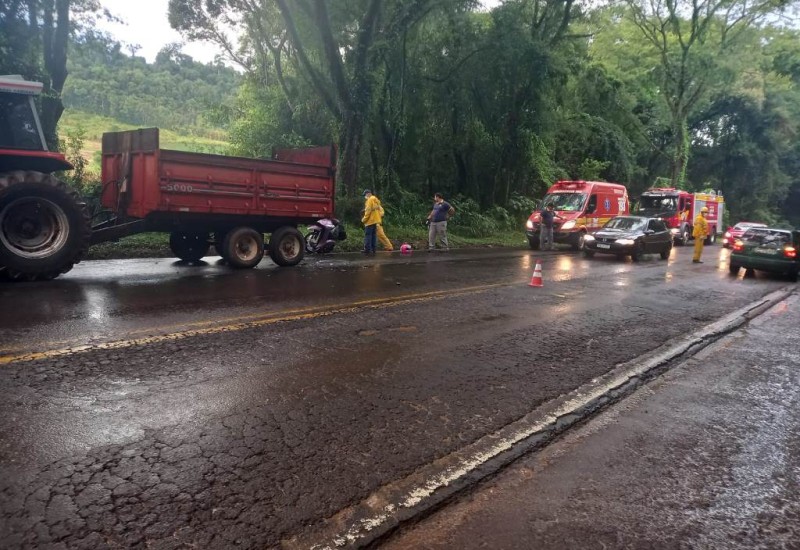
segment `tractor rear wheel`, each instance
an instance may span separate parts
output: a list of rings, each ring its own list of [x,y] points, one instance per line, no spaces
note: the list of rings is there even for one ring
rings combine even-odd
[[[90,243],[91,231],[91,218],[87,206],[75,191],[53,175],[29,171],[17,171],[0,174],[0,265],[8,279],[23,281],[50,280],[68,271],[85,256]]]
[[[210,245],[207,233],[183,232],[171,232],[169,242],[170,248],[175,255],[180,259],[187,262],[196,262],[208,254]]]

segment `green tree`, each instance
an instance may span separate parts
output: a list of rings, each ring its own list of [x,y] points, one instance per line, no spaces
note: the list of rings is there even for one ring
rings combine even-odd
[[[58,122],[64,109],[61,95],[68,76],[67,55],[70,35],[84,24],[92,24],[91,14],[98,13],[99,3],[95,0],[17,0],[0,3],[0,27],[3,31],[0,35],[0,74],[20,74],[30,79],[42,81],[45,86],[42,102],[41,124],[50,147],[56,147],[58,142],[56,131]]]
[[[768,0],[752,3],[745,0],[694,0],[690,3],[673,0],[653,2],[641,0],[624,0],[628,8],[625,14],[641,33],[643,44],[658,61],[656,75],[659,92],[668,109],[671,135],[671,180],[674,186],[681,185],[685,179],[691,145],[691,139],[688,121],[694,108],[716,90],[728,86],[735,75],[731,61],[739,52],[742,38],[750,28],[782,8],[787,3],[782,0]],[[629,43],[623,47],[634,48],[639,44]]]

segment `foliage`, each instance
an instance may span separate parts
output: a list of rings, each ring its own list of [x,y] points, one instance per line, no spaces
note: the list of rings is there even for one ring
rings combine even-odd
[[[800,220],[800,44],[798,32],[764,16],[777,13],[781,2],[746,3],[742,0],[710,0],[693,4],[628,1],[607,6],[576,3],[572,0],[507,0],[489,11],[478,11],[472,0],[360,0],[352,3],[309,0],[246,2],[239,0],[170,0],[170,20],[188,39],[214,40],[242,75],[221,63],[199,64],[170,44],[152,64],[125,53],[120,45],[85,26],[72,34],[64,99],[68,109],[61,126],[67,151],[83,141],[85,161],[74,176],[78,182],[95,170],[101,132],[144,125],[161,126],[162,147],[266,157],[274,147],[337,143],[340,149],[337,214],[350,226],[360,227],[361,188],[373,188],[384,202],[387,228],[421,240],[433,192],[443,192],[458,210],[451,224],[454,235],[466,239],[519,230],[549,185],[557,179],[608,180],[626,184],[633,198],[661,177],[693,191],[710,185],[724,191],[732,219]],[[30,75],[45,74],[39,46],[19,43],[14,61],[32,68]],[[1,36],[0,53],[8,66],[9,39]],[[71,6],[91,5],[73,0]]]
[[[157,126],[189,135],[220,140],[227,138],[223,127],[229,122],[218,114],[227,106],[232,106],[241,78],[232,69],[221,64],[202,64],[181,53],[174,45],[165,47],[158,55],[154,63],[147,63],[144,58],[126,55],[123,51],[122,45],[98,33],[89,32],[73,42],[69,63],[70,77],[64,89],[64,102],[67,108],[114,118],[121,122],[140,127]]]

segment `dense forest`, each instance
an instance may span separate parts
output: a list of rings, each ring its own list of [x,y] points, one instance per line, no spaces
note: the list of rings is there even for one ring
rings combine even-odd
[[[170,23],[187,38],[216,42],[230,66],[197,63],[169,45],[151,65],[95,31],[92,22],[100,7],[91,0],[56,0],[55,6],[70,7],[67,85],[51,86],[51,96],[74,108],[112,116],[134,124],[154,125],[209,135],[224,131],[233,154],[265,157],[276,146],[337,142],[342,209],[357,209],[359,189],[372,186],[397,213],[413,210],[438,190],[455,199],[488,229],[525,213],[552,181],[559,179],[599,179],[625,183],[634,195],[659,179],[689,190],[718,189],[726,195],[732,221],[742,218],[800,225],[800,35],[794,13],[797,2],[722,0],[665,3],[633,0],[604,4],[557,0],[508,0],[487,11],[472,0],[279,0],[260,2],[233,0],[170,0]],[[0,72],[18,72],[56,84],[48,57],[59,18],[53,16],[54,2],[6,2],[0,9],[0,24],[37,38],[23,43],[0,38]]]

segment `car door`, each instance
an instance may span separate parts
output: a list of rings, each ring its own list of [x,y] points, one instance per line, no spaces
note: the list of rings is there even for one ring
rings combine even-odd
[[[658,220],[650,219],[648,222],[644,238],[645,248],[645,252],[649,253],[657,251],[660,251],[658,224]]]
[[[654,235],[658,252],[665,251],[669,251],[672,246],[672,236],[667,226],[663,220],[654,220],[655,231]]]

